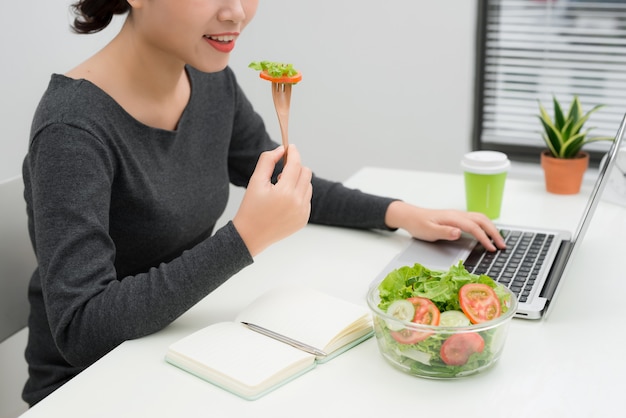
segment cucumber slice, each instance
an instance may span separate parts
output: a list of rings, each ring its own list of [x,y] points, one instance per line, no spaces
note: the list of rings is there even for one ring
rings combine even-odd
[[[398,331],[406,327],[399,321],[413,321],[415,313],[415,308],[412,303],[407,300],[396,300],[390,304],[387,310],[387,314],[397,319],[398,321],[394,321],[388,320],[386,322],[388,328],[393,331]]]
[[[464,313],[460,311],[454,310],[449,311],[441,312],[439,326],[450,327],[461,327],[470,325],[470,321]]]

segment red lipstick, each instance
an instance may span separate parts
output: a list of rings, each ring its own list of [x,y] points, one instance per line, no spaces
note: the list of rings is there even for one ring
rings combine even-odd
[[[231,33],[227,34],[207,35],[204,36],[205,41],[218,51],[220,52],[227,53],[231,52],[235,46],[236,35]]]

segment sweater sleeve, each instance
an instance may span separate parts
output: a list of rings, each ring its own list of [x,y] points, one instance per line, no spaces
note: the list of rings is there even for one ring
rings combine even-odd
[[[28,181],[26,198],[31,221],[31,233],[35,243],[40,281],[50,328],[57,347],[68,362],[76,366],[89,365],[123,341],[144,336],[162,329],[234,274],[252,262],[250,254],[231,223],[173,259],[133,276],[117,277],[115,266],[115,245],[108,232],[110,195],[115,163],[104,146],[87,131],[63,124],[53,124],[45,128],[33,141],[25,163]]]
[[[365,229],[393,230],[386,226],[385,217],[388,206],[395,199],[365,193],[357,189],[351,189],[344,186],[340,183],[330,181],[315,177],[312,182],[313,188],[312,210],[309,222],[318,224]]]

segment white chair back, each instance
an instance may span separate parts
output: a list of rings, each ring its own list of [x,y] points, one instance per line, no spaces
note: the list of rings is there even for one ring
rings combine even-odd
[[[27,365],[24,355],[28,333],[27,322],[29,307],[27,296],[28,283],[36,265],[34,253],[28,236],[26,207],[23,195],[24,186],[21,176],[0,182],[0,418],[16,418],[29,408],[21,398],[21,392],[27,377]]]
[[[27,288],[29,280],[36,266],[35,256],[28,236],[26,206],[23,195],[23,181],[21,176],[4,181],[0,181],[0,343],[26,326],[29,309],[27,297]]]

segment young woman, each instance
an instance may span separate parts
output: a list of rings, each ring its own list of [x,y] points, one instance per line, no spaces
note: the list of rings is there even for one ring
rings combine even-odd
[[[54,74],[34,116],[29,151],[23,166],[30,235],[39,261],[28,291],[31,307],[27,353],[30,375],[22,396],[32,406],[122,342],[159,331],[244,267],[265,248],[304,227],[307,222],[356,228],[403,229],[423,240],[458,239],[462,230],[471,233],[490,249],[504,245],[496,229],[486,217],[476,213],[422,209],[396,200],[368,195],[316,177],[302,164],[297,148],[291,145],[287,165],[280,163],[285,150],[270,139],[261,120],[240,89],[227,62],[239,36],[254,15],[259,0],[81,0],[72,5],[76,14],[74,29],[81,34],[104,30],[114,14],[128,14],[120,33],[98,53],[63,75]],[[230,183],[247,188],[241,204],[232,221],[214,232],[215,223],[225,208]]]

